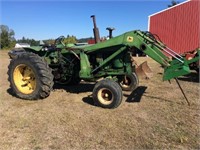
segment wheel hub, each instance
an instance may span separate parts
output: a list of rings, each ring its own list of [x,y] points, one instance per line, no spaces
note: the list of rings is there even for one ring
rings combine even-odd
[[[22,65],[18,65],[14,70],[13,75],[13,79],[16,86],[18,90],[24,94],[30,94],[34,91],[36,87],[36,83],[35,74],[32,69],[28,66],[24,64],[20,64]]]
[[[125,88],[129,87],[131,83],[131,79],[129,77],[125,76],[124,79],[120,84],[121,86]]]
[[[99,90],[97,95],[100,102],[106,105],[108,105],[112,103],[113,101],[113,97],[114,99],[113,94],[109,89],[105,88],[104,88]]]

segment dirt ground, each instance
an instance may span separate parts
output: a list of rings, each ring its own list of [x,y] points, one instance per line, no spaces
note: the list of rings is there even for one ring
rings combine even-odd
[[[124,93],[123,102],[117,109],[105,109],[94,106],[91,96],[94,84],[83,84],[71,87],[56,87],[51,93],[49,97],[43,100],[33,101],[28,101],[19,99],[12,96],[12,92],[7,81],[7,67],[9,63],[9,59],[7,55],[7,51],[0,51],[0,74],[1,72],[0,84],[0,149],[5,150],[15,149],[18,150],[25,150],[34,149],[32,150],[60,149],[64,150],[69,149],[164,149],[200,149],[200,138],[199,125],[200,116],[199,87],[199,81],[198,76],[193,73],[187,77],[183,77],[179,78],[181,84],[192,106],[188,106],[175,81],[167,82],[162,82],[162,69],[158,64],[147,57],[143,58],[135,58],[139,62],[147,60],[150,67],[154,73],[152,78],[148,80],[140,78],[140,84],[136,91],[129,93]]]

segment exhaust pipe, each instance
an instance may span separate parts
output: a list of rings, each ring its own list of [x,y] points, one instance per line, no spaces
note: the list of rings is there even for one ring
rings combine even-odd
[[[94,35],[95,43],[99,43],[100,41],[99,29],[97,28],[96,24],[96,20],[95,15],[92,15],[91,17],[93,20],[93,24],[94,26],[93,31]]]

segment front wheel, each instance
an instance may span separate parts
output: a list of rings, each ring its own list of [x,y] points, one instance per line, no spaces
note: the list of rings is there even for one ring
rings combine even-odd
[[[122,100],[122,90],[118,83],[115,82],[111,80],[105,79],[100,81],[99,81],[95,86],[93,90],[93,97],[95,104],[96,104],[101,107],[106,108],[116,108],[121,104]]]
[[[120,80],[120,85],[122,89],[122,90],[127,91],[131,91],[135,90],[138,86],[139,85],[139,81],[138,77],[136,73],[132,73],[131,75],[125,75],[121,81]]]

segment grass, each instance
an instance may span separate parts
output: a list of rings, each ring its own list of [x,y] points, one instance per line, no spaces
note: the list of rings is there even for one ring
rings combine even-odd
[[[139,88],[132,94],[128,93],[124,93],[123,102],[117,109],[103,109],[95,106],[91,103],[85,101],[85,99],[92,100],[87,96],[91,94],[91,86],[85,86],[85,90],[80,90],[84,85],[72,87],[80,92],[73,92],[72,88],[68,87],[62,87],[63,90],[55,89],[47,99],[36,101],[25,101],[12,96],[9,92],[9,85],[6,73],[9,62],[9,58],[6,51],[0,51],[0,61],[1,65],[0,70],[2,75],[0,82],[0,133],[1,139],[0,141],[1,149],[5,150],[14,149],[33,149],[37,150],[44,149],[108,149],[194,149],[200,149],[199,119],[200,121],[199,86],[199,81],[188,77],[180,82],[192,106],[188,106],[181,94],[180,90],[173,79],[170,84],[167,82],[162,82],[162,68],[155,62],[148,58],[136,58],[139,64],[147,59],[149,65],[153,72],[153,77],[148,80],[141,78]]]
[[[8,48],[0,49],[0,51],[8,51],[14,48],[13,46],[12,48]]]

